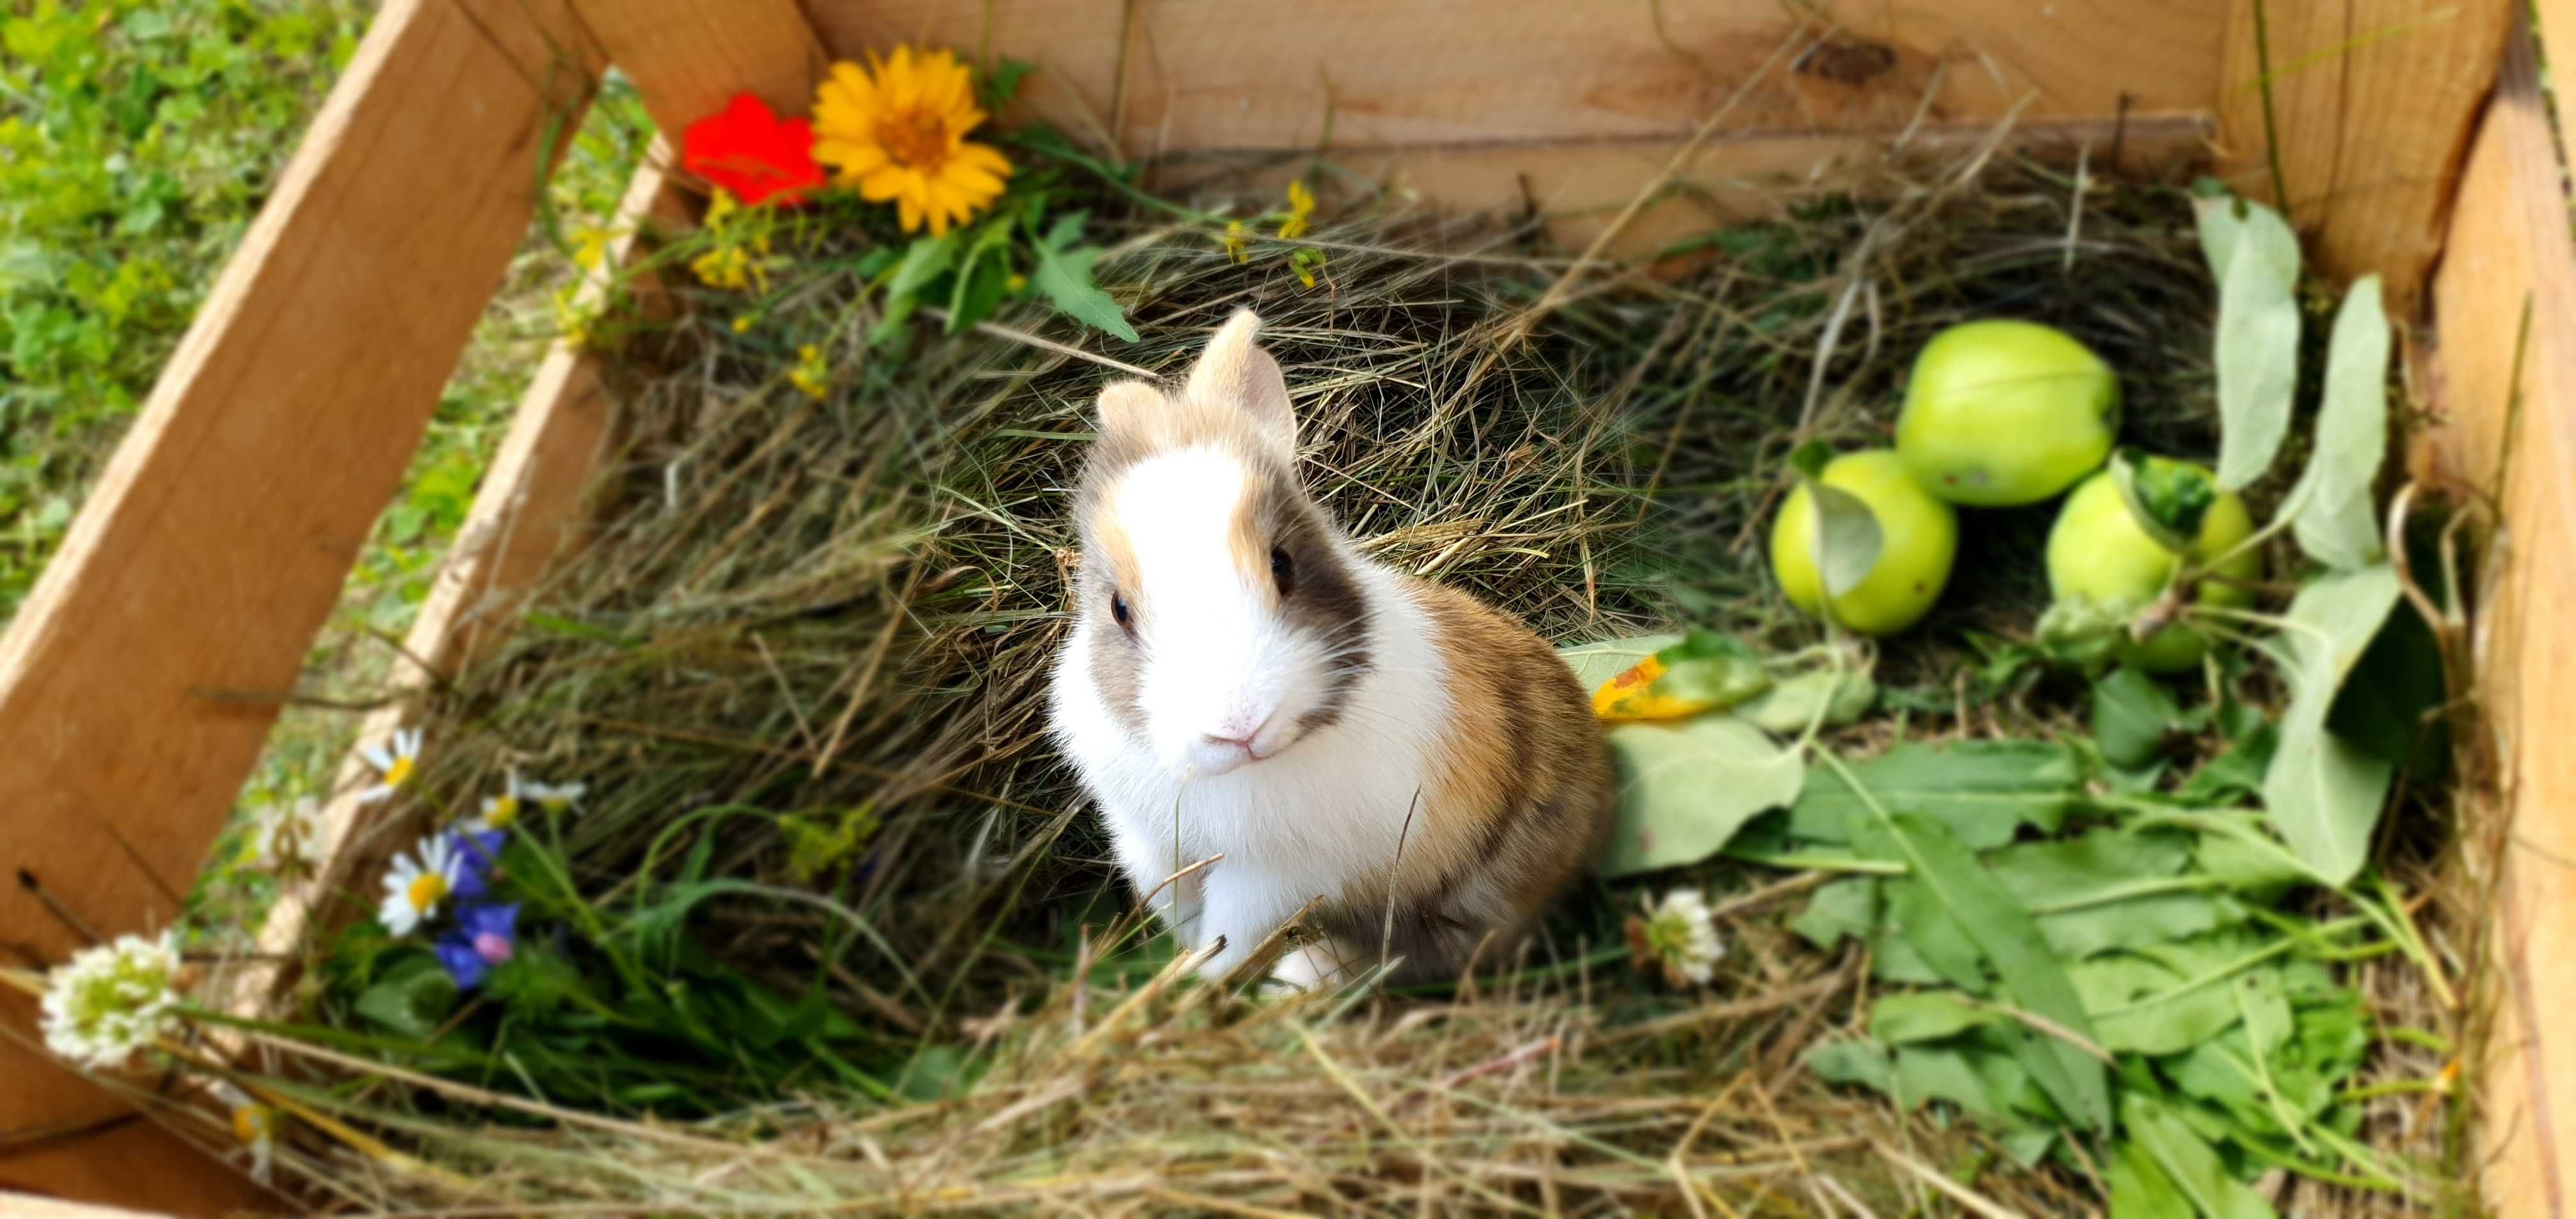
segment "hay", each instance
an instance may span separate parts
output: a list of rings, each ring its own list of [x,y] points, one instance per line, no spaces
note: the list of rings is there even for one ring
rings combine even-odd
[[[1759,535],[1795,442],[1886,443],[1892,390],[1923,338],[1965,316],[2020,315],[2072,331],[2122,368],[2131,436],[2169,453],[2210,450],[2209,289],[2181,195],[2002,162],[1981,171],[1890,164],[1871,204],[1836,198],[1711,234],[1706,264],[1678,280],[1598,273],[1572,283],[1529,228],[1370,209],[1315,238],[1331,260],[1312,291],[1273,256],[1234,266],[1206,232],[1129,211],[1103,282],[1124,286],[1144,342],[1109,346],[1023,312],[998,325],[1061,342],[1045,348],[997,332],[915,333],[900,360],[866,347],[874,319],[851,228],[802,229],[789,296],[737,334],[739,298],[690,289],[676,325],[631,336],[621,366],[622,436],[598,534],[552,576],[509,641],[430,699],[431,792],[489,791],[509,768],[590,784],[591,809],[556,828],[591,898],[707,889],[683,907],[690,952],[795,995],[818,983],[862,1035],[829,1068],[784,1078],[720,1062],[672,1062],[674,1098],[538,1095],[507,1070],[351,1092],[313,1084],[357,1065],[300,1039],[259,1034],[284,1088],[456,1174],[432,1177],[345,1152],[303,1162],[342,1201],[361,1208],[463,1214],[1015,1210],[1265,1213],[1407,1208],[1895,1215],[1953,1206],[2071,1215],[2095,1206],[2094,1182],[2011,1170],[1979,1132],[1823,1088],[1798,1066],[1803,1047],[1859,1025],[1869,1000],[1864,962],[1819,954],[1780,926],[1814,878],[1710,864],[1730,952],[1704,995],[1672,995],[1626,969],[1608,892],[1581,894],[1513,970],[1455,992],[1263,1006],[1175,981],[1180,963],[1111,929],[1126,906],[1089,819],[1038,731],[1071,554],[1065,511],[1094,393],[1113,374],[1063,341],[1168,376],[1233,308],[1259,309],[1303,415],[1307,482],[1371,555],[1484,596],[1562,641],[1704,622],[1786,650],[1814,639],[1768,587]],[[1974,687],[1959,638],[2023,633],[2045,594],[2034,559],[2048,510],[2000,513],[1965,539],[1958,585],[1929,625],[1880,657],[1904,719],[1850,729],[1852,745],[1903,733],[1986,737],[2067,722],[2071,686]],[[2370,1140],[2442,1164],[2459,1136],[2400,1092],[2374,1107]],[[2445,1026],[2420,979],[2383,961],[2363,968],[2384,1025]],[[2408,892],[2458,893],[2446,837],[2429,834],[2390,865]],[[835,388],[813,402],[784,377],[803,343],[822,347]],[[2298,1183],[2296,1214],[2361,1213],[2379,1200]],[[2374,1080],[2427,1078],[2439,1056],[2383,1044]],[[2426,934],[2464,962],[2446,938],[2475,912],[2425,913]]]

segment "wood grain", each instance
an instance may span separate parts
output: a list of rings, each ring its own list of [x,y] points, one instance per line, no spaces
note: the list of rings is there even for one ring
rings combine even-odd
[[[528,226],[539,168],[563,125],[577,120],[601,65],[583,58],[560,0],[394,0],[385,7],[189,330],[36,589],[0,641],[0,736],[11,756],[0,772],[0,866],[34,876],[65,912],[102,937],[168,925],[248,774],[371,525],[395,491],[458,355]],[[91,1201],[169,1197],[161,1182],[206,1174],[202,1157],[137,1137],[46,1143],[43,1156],[0,1146],[0,1179],[45,1191],[75,1183]],[[0,1041],[0,1131],[60,1128],[118,1115],[120,1102],[69,1073],[38,1062],[13,1038]],[[10,946],[36,961],[59,961],[86,938],[18,884],[0,887],[0,925]],[[33,1004],[9,997],[0,1012],[13,1035],[32,1031]],[[238,1200],[211,1182],[181,1209],[206,1212]]]
[[[783,117],[802,116],[813,107],[813,88],[826,62],[821,43],[794,0],[573,0],[597,49],[633,82],[653,120],[674,143],[690,123],[720,111],[734,95],[747,90],[758,95]]]
[[[2275,142],[2289,211],[2327,274],[2340,279],[2381,273],[2394,314],[2411,314],[2437,252],[2472,130],[2491,84],[2515,6],[2506,0],[2240,0],[2229,18],[2219,108],[2229,184],[2252,197],[2274,199],[2271,165]],[[2258,7],[2267,21],[2276,142],[2266,125],[2254,26]]]
[[[2490,559],[2501,565],[2477,629],[2479,708],[2495,734],[2501,777],[2500,799],[2472,831],[2498,868],[2495,939],[2497,1029],[2482,1069],[2487,1202],[2502,1219],[2567,1219],[2576,1203],[2576,987],[2576,795],[2576,756],[2566,745],[2576,714],[2576,622],[2565,609],[2576,588],[2576,345],[2576,242],[2570,239],[2568,204],[2530,38],[2514,35],[2496,93],[2473,147],[2430,297],[2438,335],[2437,413],[2414,457],[2419,465],[2497,494],[2507,523]],[[2519,342],[2527,309],[2532,341]]]
[[[554,560],[589,533],[596,476],[611,438],[613,410],[600,353],[560,340],[551,345],[516,409],[510,427],[483,478],[476,499],[405,641],[405,652],[442,677],[451,675],[516,619],[526,597]],[[259,936],[261,958],[292,961],[310,946],[316,921],[326,928],[364,909],[328,907],[332,893],[370,891],[368,868],[383,863],[397,844],[392,823],[368,824],[356,799],[373,772],[352,755],[321,818],[322,854],[330,861],[322,875],[288,888],[273,906]],[[637,245],[655,231],[675,231],[690,222],[670,184],[669,145],[658,141],[632,179],[608,227],[612,235],[601,265],[590,272],[576,295],[576,308],[593,313],[611,298],[614,269],[629,265]],[[278,983],[292,980],[290,972],[263,964],[229,979],[228,1003],[246,1017],[268,1013]],[[381,741],[407,722],[427,675],[414,668],[390,705],[369,715],[360,728],[360,742]],[[649,271],[626,282],[648,313],[661,290]]]
[[[988,6],[933,0],[808,0],[807,8],[832,53],[849,58],[899,42],[991,50],[1038,64],[1016,119],[1045,118],[1085,137],[1111,132],[1130,157],[1177,151],[1318,149],[1367,150],[1460,144],[1675,138],[1715,109],[1795,32],[1803,6],[1763,0],[1598,4],[1492,3],[1488,0],[1309,0],[1294,4],[1221,4],[1157,0],[1129,0],[996,0]],[[2228,0],[1957,0],[1941,4],[1858,3],[1826,6],[1846,24],[1788,70],[1761,82],[1740,108],[1741,130],[1774,134],[1899,130],[1916,120],[1968,123],[1993,119],[2026,102],[2031,120],[2206,109],[2215,93]]]
[[[1831,195],[1886,186],[1898,176],[1951,165],[1995,133],[1991,125],[1943,125],[1918,128],[1896,149],[1884,135],[1751,135],[1708,142],[1685,160],[1664,197],[1643,208],[1610,248],[1619,255],[1646,255],[1725,223],[1775,215]],[[1662,139],[1356,152],[1335,159],[1362,182],[1428,201],[1522,211],[1543,219],[1557,248],[1580,251],[1670,162],[1682,142]],[[2084,149],[2095,172],[2107,172],[2116,148],[2120,167],[2149,176],[2167,175],[2202,156],[2214,128],[2198,114],[2028,123],[2016,127],[2004,144],[2018,152],[2070,166]],[[1251,153],[1171,159],[1154,170],[1148,184],[1185,197],[1213,184],[1228,193],[1276,196],[1292,177],[1311,176],[1307,162]]]

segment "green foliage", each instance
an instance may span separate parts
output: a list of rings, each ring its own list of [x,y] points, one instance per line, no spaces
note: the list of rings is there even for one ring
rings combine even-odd
[[[2386,380],[2392,340],[2377,276],[2365,276],[2351,286],[2334,322],[2316,432],[2315,452],[2291,501],[2296,505],[2293,531],[2303,551],[2331,568],[2350,569],[2376,562],[2384,552],[2372,491],[2385,455],[2388,425]]]
[[[1634,723],[1615,726],[1607,735],[1621,770],[1621,809],[1602,874],[1615,877],[1698,862],[1724,848],[1742,825],[1760,813],[1789,802],[1797,793],[1804,770],[1795,752],[1782,748],[1761,730],[1735,717],[1711,714],[1675,723]]]
[[[2148,460],[2132,450],[2124,450],[2114,455],[2109,468],[2127,506],[2142,529],[2166,550],[2188,555],[2201,533],[2207,514],[2217,501],[2217,491],[2210,477],[2190,463]]]
[[[176,341],[269,191],[290,142],[279,135],[299,131],[365,27],[366,7],[348,0],[127,0],[75,5],[37,0],[0,22],[0,283],[0,620],[13,613],[66,529],[90,478],[145,396]]]
[[[2393,569],[2383,563],[2353,571],[2328,574],[2303,589],[2288,612],[2278,653],[2293,691],[2275,756],[2267,772],[2262,793],[2275,825],[2303,862],[2328,884],[2342,885],[2362,869],[2394,768],[2390,759],[2375,756],[2333,732],[2328,722],[2337,694],[2398,603],[2401,585]]]
[[[2215,474],[2221,490],[2239,490],[2259,478],[2270,466],[2287,433],[2297,381],[2301,317],[2295,293],[2298,267],[2297,241],[2280,217],[2268,209],[2231,200],[2205,200],[2199,205],[2204,245],[2217,276],[2220,290],[2215,359],[2222,440]]]
[[[1823,441],[1809,441],[1791,455],[1790,462],[1815,503],[1818,512],[1814,559],[1823,583],[1828,613],[1833,599],[1845,595],[1867,578],[1876,566],[1884,545],[1884,532],[1869,505],[1853,493],[1823,483],[1823,473],[1833,454]]]

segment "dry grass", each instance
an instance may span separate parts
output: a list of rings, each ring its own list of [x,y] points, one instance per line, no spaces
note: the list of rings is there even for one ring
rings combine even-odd
[[[509,767],[590,783],[595,802],[565,843],[589,895],[666,881],[692,852],[742,889],[700,906],[690,927],[712,956],[794,992],[820,976],[836,1006],[881,1039],[892,1101],[825,1086],[744,1083],[726,1115],[682,1125],[562,1113],[504,1079],[347,1092],[313,1084],[346,1066],[295,1040],[264,1037],[284,1085],[445,1169],[428,1175],[343,1152],[307,1162],[329,1193],[359,1209],[459,1214],[1020,1211],[1242,1213],[1515,1211],[1751,1215],[2090,1214],[2100,1192],[2080,1176],[2014,1171],[1977,1133],[1823,1088],[1797,1065],[1803,1047],[1857,1027],[1869,999],[1864,962],[1819,954],[1779,926],[1815,878],[1710,864],[1731,952],[1705,994],[1662,993],[1621,964],[1613,894],[1582,894],[1517,970],[1456,991],[1265,1004],[1174,981],[1182,963],[1105,930],[1123,908],[1065,775],[1037,731],[1070,554],[1064,511],[1102,367],[995,335],[919,336],[901,362],[863,349],[873,318],[846,248],[814,245],[793,298],[745,336],[726,327],[735,302],[711,298],[629,347],[623,434],[601,532],[551,579],[523,629],[432,700],[433,790],[485,790]],[[1106,282],[1129,284],[1143,341],[1115,358],[1168,374],[1238,305],[1260,309],[1304,416],[1308,483],[1372,555],[1483,595],[1563,640],[1703,621],[1785,649],[1814,639],[1767,587],[1759,534],[1796,438],[1883,444],[1905,363],[1927,335],[1962,316],[2012,314],[2068,328],[2123,368],[2132,436],[2167,452],[2209,449],[2208,286],[2178,192],[2072,183],[2042,168],[2007,162],[1981,172],[1890,165],[1879,203],[1832,202],[1714,235],[1715,258],[1677,281],[1598,276],[1549,296],[1563,270],[1527,232],[1470,221],[1369,215],[1318,235],[1332,257],[1322,288],[1303,290],[1277,258],[1232,266],[1205,234],[1134,220]],[[2023,632],[2040,598],[2041,511],[1995,514],[1960,557],[1961,582],[1928,628],[1881,657],[1900,721],[1854,729],[1854,743],[1891,734],[1994,735],[2064,721],[2071,692],[2043,683],[1982,690],[1962,675],[1971,632]],[[2383,963],[2364,974],[2385,1023],[2445,1027],[2419,981]],[[2447,1132],[2402,1095],[2373,1108],[2372,1141],[2436,1155]],[[837,390],[811,402],[784,381],[798,342],[825,343]],[[859,808],[883,824],[863,850],[820,859],[810,844]],[[2437,835],[2399,873],[2426,892],[2452,861]],[[2388,1046],[2375,1078],[2423,1078],[2440,1061]],[[2338,1193],[2296,1213],[2386,1213]],[[935,1064],[976,1063],[973,1086],[942,1089]],[[2424,912],[2428,937],[2447,943],[2457,913]]]

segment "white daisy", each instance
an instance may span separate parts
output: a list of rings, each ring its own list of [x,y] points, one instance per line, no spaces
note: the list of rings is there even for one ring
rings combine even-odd
[[[411,853],[396,855],[384,879],[385,896],[380,907],[379,919],[395,936],[406,936],[436,914],[440,905],[456,888],[463,863],[446,834],[433,834],[422,839]]]
[[[1659,903],[1648,904],[1644,918],[1630,917],[1627,931],[1635,963],[1641,969],[1660,967],[1667,982],[1676,988],[1706,984],[1714,976],[1714,967],[1724,951],[1706,901],[1699,889],[1670,890]]]
[[[179,1031],[177,982],[182,966],[175,931],[156,937],[126,935],[109,944],[83,950],[47,974],[41,1021],[47,1047],[57,1054],[94,1071],[122,1067],[135,1052]]]
[[[326,861],[317,801],[308,795],[291,802],[273,802],[261,808],[256,816],[252,841],[254,856],[261,865],[290,874],[306,875],[318,873]]]
[[[257,1101],[229,1082],[217,1081],[212,1088],[213,1095],[229,1110],[229,1123],[235,1138],[250,1157],[250,1176],[262,1186],[273,1184],[274,1138],[277,1115],[273,1109]]]
[[[371,743],[360,748],[361,757],[378,772],[378,781],[360,793],[359,804],[371,804],[389,799],[415,777],[422,740],[421,729],[395,729],[388,744]]]
[[[479,816],[468,823],[470,828],[479,832],[508,831],[514,827],[529,796],[528,787],[513,771],[508,776],[504,792],[499,795],[487,797],[481,802]]]
[[[533,782],[518,782],[514,777],[517,793],[524,800],[535,803],[551,814],[561,815],[586,796],[586,784],[576,783],[555,785]]]

